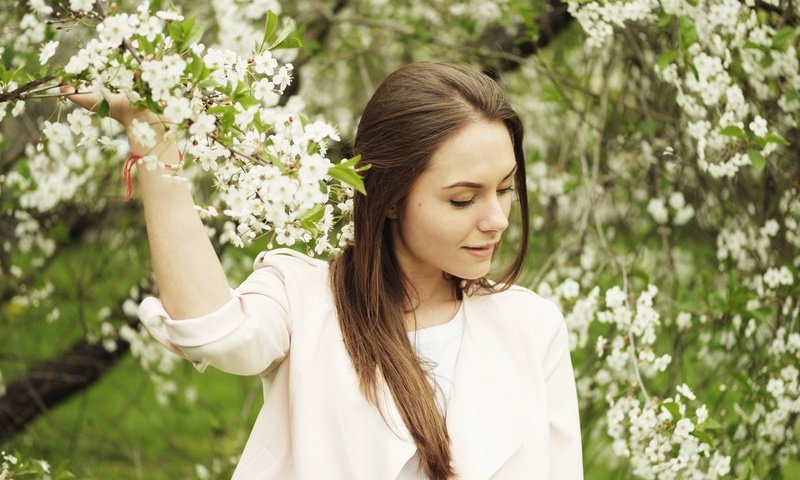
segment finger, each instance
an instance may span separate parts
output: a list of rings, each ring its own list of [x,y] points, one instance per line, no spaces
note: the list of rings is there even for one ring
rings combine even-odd
[[[91,111],[97,111],[103,99],[99,92],[88,92],[74,93],[77,92],[75,87],[71,85],[62,85],[60,88],[62,93],[68,94],[66,98],[84,108]]]

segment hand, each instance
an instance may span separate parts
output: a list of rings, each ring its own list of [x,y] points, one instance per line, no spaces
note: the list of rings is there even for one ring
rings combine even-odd
[[[140,110],[133,107],[127,97],[122,93],[110,94],[107,100],[109,104],[109,115],[121,123],[127,131],[131,152],[144,153],[159,153],[172,148],[173,142],[164,142],[163,138],[165,130],[164,123],[158,115],[148,110]],[[71,85],[61,85],[61,92],[67,94],[66,98],[78,105],[88,110],[97,112],[104,98],[99,92],[73,93],[77,90]],[[132,136],[130,127],[133,120],[137,120],[148,124],[156,132],[156,142],[162,145],[158,148],[152,149],[142,145]]]
[[[118,121],[127,129],[134,119],[148,123],[154,128],[161,124],[161,120],[155,113],[145,110],[139,110],[133,107],[127,97],[122,93],[114,93],[108,99],[109,107],[109,115]],[[78,105],[90,111],[97,112],[104,98],[99,92],[93,92],[73,93],[77,90],[71,85],[61,85],[61,92],[69,95],[65,97]]]

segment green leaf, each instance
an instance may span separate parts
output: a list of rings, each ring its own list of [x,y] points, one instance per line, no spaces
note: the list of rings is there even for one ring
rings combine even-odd
[[[266,16],[264,33],[262,43],[262,45],[266,45],[275,33],[277,28],[278,22],[278,16],[271,11],[268,11]]]
[[[199,82],[202,78],[204,64],[202,59],[196,53],[192,52],[192,60],[189,66],[189,72],[194,79]]]
[[[273,47],[273,49],[291,49],[302,48],[302,43],[299,37],[290,37],[285,39]]]
[[[181,32],[183,37],[185,38],[195,25],[196,20],[196,16],[193,15],[180,22]]]
[[[191,27],[190,31],[185,34],[184,38],[179,47],[179,50],[182,51],[194,44],[202,38],[204,30],[200,25],[195,24]]]
[[[260,102],[250,95],[245,93],[237,95],[237,96],[235,101],[241,105],[246,109],[256,106],[260,104]]]
[[[749,149],[747,152],[753,166],[759,172],[764,170],[766,163],[766,161],[762,154],[758,150],[754,149]]]
[[[764,137],[765,143],[775,143],[785,147],[791,145],[785,138],[778,134],[772,132],[768,132]]]
[[[767,68],[771,66],[774,62],[774,58],[770,55],[766,55],[761,58],[761,59],[759,63],[763,68]]]
[[[751,41],[747,41],[742,48],[747,49],[762,50],[764,47]]]
[[[348,167],[352,167],[356,165],[360,160],[361,159],[361,155],[357,155],[347,160],[344,160],[337,165],[339,166]]]
[[[783,51],[795,35],[796,31],[790,27],[786,27],[781,29],[776,32],[772,39],[772,48],[778,50]]]
[[[161,113],[163,112],[163,108],[149,96],[144,97],[144,105],[147,109],[156,113]]]
[[[267,47],[268,50],[273,50],[291,35],[295,29],[295,25],[292,20],[288,20],[284,25],[280,32],[276,35],[270,37],[267,42],[268,46]]]
[[[661,54],[658,59],[657,64],[660,70],[664,71],[662,70],[667,66],[679,57],[679,52],[676,50],[668,50]]]
[[[353,168],[354,164],[360,159],[360,155],[329,168],[328,173],[330,176],[338,180],[351,186],[359,192],[365,195],[367,194],[364,185],[363,180]]]
[[[661,406],[666,409],[672,415],[673,419],[678,420],[682,418],[679,406],[674,402],[672,401],[662,402]]]
[[[685,49],[697,42],[697,34],[696,30],[695,25],[689,18],[685,17],[681,17],[680,21],[679,38],[681,46]]]
[[[217,81],[208,78],[204,78],[203,80],[198,83],[198,87],[207,89],[211,89],[218,90],[219,85],[218,85]]]
[[[712,418],[710,418],[703,422],[702,424],[698,425],[698,429],[703,430],[716,430],[722,428],[722,425],[717,421]]]
[[[109,102],[105,99],[103,99],[99,106],[98,113],[100,117],[105,118],[109,116],[110,111],[110,107]]]
[[[217,105],[207,109],[208,114],[223,114],[227,112],[233,110],[235,113],[235,107],[230,106],[226,105]]]
[[[324,209],[322,205],[316,205],[306,213],[302,220],[304,223],[308,222],[311,224],[315,223],[322,219],[324,214]]]
[[[732,136],[744,140],[748,139],[745,133],[740,127],[733,125],[728,125],[721,130],[721,135]]]
[[[235,121],[235,111],[233,108],[229,108],[229,109],[222,113],[220,120],[221,125],[226,129],[231,129]]]
[[[27,179],[31,179],[31,173],[30,166],[27,160],[23,159],[16,161],[17,165],[16,170],[23,178]]]
[[[172,22],[167,25],[167,30],[169,35],[178,45],[181,41],[183,32],[180,23]]]
[[[790,102],[800,99],[800,95],[796,89],[791,88],[786,91],[785,96],[786,96],[786,100]]]
[[[692,6],[697,6],[699,2],[698,0],[686,0],[686,2]]]
[[[704,431],[695,430],[689,433],[694,436],[703,442],[711,446],[715,445],[714,444],[713,437],[708,433]]]

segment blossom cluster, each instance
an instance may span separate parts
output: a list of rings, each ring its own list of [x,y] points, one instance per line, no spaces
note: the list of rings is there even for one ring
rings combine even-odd
[[[694,403],[696,397],[689,387],[684,384],[678,387],[675,396],[659,401],[642,402],[638,398],[627,396],[609,400],[609,408],[606,414],[609,434],[613,440],[613,449],[617,455],[630,459],[633,472],[639,479],[718,478],[727,476],[731,469],[731,458],[711,450],[711,438],[707,431],[720,427],[710,417],[706,404],[691,408],[689,403]]]
[[[686,203],[683,193],[679,191],[674,191],[668,198],[666,202],[660,197],[651,198],[647,205],[647,209],[657,224],[663,225],[669,222],[676,226],[684,225],[694,217],[695,211],[692,205]]]
[[[796,47],[790,40],[796,35],[792,28],[778,29],[779,16],[770,17],[767,23],[753,0],[743,3],[736,0],[661,1],[637,0],[633,1],[585,2],[568,2],[570,13],[578,19],[588,36],[587,46],[591,48],[608,47],[613,41],[615,29],[629,28],[633,25],[675,24],[680,50],[663,50],[654,66],[661,79],[676,90],[676,99],[682,110],[687,133],[693,141],[699,167],[715,178],[734,177],[742,167],[751,166],[761,171],[770,157],[782,146],[789,146],[780,132],[797,126],[795,111],[800,110],[800,66]],[[766,119],[756,106],[767,101],[776,101],[780,107],[780,113],[771,119]],[[748,83],[745,87],[734,79],[734,71],[743,70]],[[746,97],[744,87],[753,92]]]
[[[697,398],[686,383],[677,387],[678,395],[659,399],[646,391],[645,382],[655,381],[657,376],[664,376],[673,359],[670,353],[656,354],[656,342],[674,322],[683,332],[693,327],[692,313],[680,312],[675,320],[662,321],[653,301],[659,289],[649,284],[632,303],[628,292],[615,285],[602,293],[597,285],[581,295],[581,284],[567,277],[553,288],[546,281],[538,286],[537,291],[558,303],[565,312],[565,320],[568,326],[573,354],[591,350],[599,365],[592,374],[577,378],[579,397],[584,401],[602,401],[609,405],[605,415],[606,431],[613,442],[612,449],[619,457],[628,459],[637,478],[720,478],[730,473],[732,458],[715,449],[718,424],[705,404],[697,406],[693,415],[688,414],[686,401],[693,401]],[[587,270],[593,267],[592,262],[586,262]],[[644,399],[638,398],[642,391]]]
[[[13,453],[4,451],[0,451],[0,478],[2,480],[27,477],[38,478],[45,480],[51,479],[53,473],[50,463],[44,460],[27,459],[18,453]]]
[[[346,216],[354,188],[363,188],[356,172],[356,160],[336,164],[328,155],[328,142],[339,142],[337,130],[322,120],[310,121],[292,106],[303,106],[302,101],[279,106],[280,97],[292,81],[292,63],[282,63],[273,51],[301,45],[292,35],[292,24],[281,27],[276,14],[249,6],[251,16],[268,16],[263,36],[255,50],[244,54],[226,47],[208,47],[199,41],[203,32],[192,17],[187,19],[177,11],[151,11],[146,2],[131,13],[117,13],[100,18],[96,26],[97,35],[76,52],[57,74],[63,83],[73,84],[80,90],[99,92],[106,99],[113,94],[124,94],[133,105],[159,114],[160,126],[133,121],[128,135],[148,149],[156,145],[158,129],[166,139],[174,138],[187,157],[213,175],[220,192],[211,206],[234,222],[234,228],[220,233],[240,247],[264,235],[283,246],[303,242],[317,255],[335,251],[350,239]],[[78,195],[117,151],[126,149],[118,139],[120,126],[97,120],[109,113],[105,102],[99,106],[99,116],[78,108],[66,114],[66,122],[44,121],[40,143],[27,147],[25,169],[12,170],[3,184],[17,192],[20,206],[44,212]],[[42,46],[39,60],[45,64],[59,46],[53,40]],[[145,155],[138,164],[151,169],[160,165],[155,155]],[[13,91],[18,85],[6,84],[3,91]],[[271,7],[273,2],[261,2],[260,7]],[[48,13],[31,7],[37,15]]]

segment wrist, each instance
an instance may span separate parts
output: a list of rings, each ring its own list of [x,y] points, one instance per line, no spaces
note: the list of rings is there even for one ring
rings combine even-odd
[[[148,111],[137,111],[123,124],[125,128],[131,152],[142,155],[148,155],[153,154],[158,156],[162,152],[175,145],[174,136],[169,133],[165,125],[161,119],[153,113]],[[145,131],[141,131],[136,132],[138,126]],[[152,131],[148,133],[145,125]]]
[[[130,200],[133,190],[133,186],[132,171],[135,164],[145,156],[155,155],[158,160],[149,159],[150,162],[155,162],[155,164],[150,164],[144,169],[155,171],[161,169],[171,170],[174,174],[179,173],[183,163],[183,153],[173,141],[171,145],[166,145],[166,148],[172,148],[167,152],[163,153],[159,152],[151,152],[143,155],[132,151],[128,156],[123,169],[123,175],[122,182],[126,187],[125,201]],[[176,157],[176,162],[172,163],[164,162],[165,158]]]

